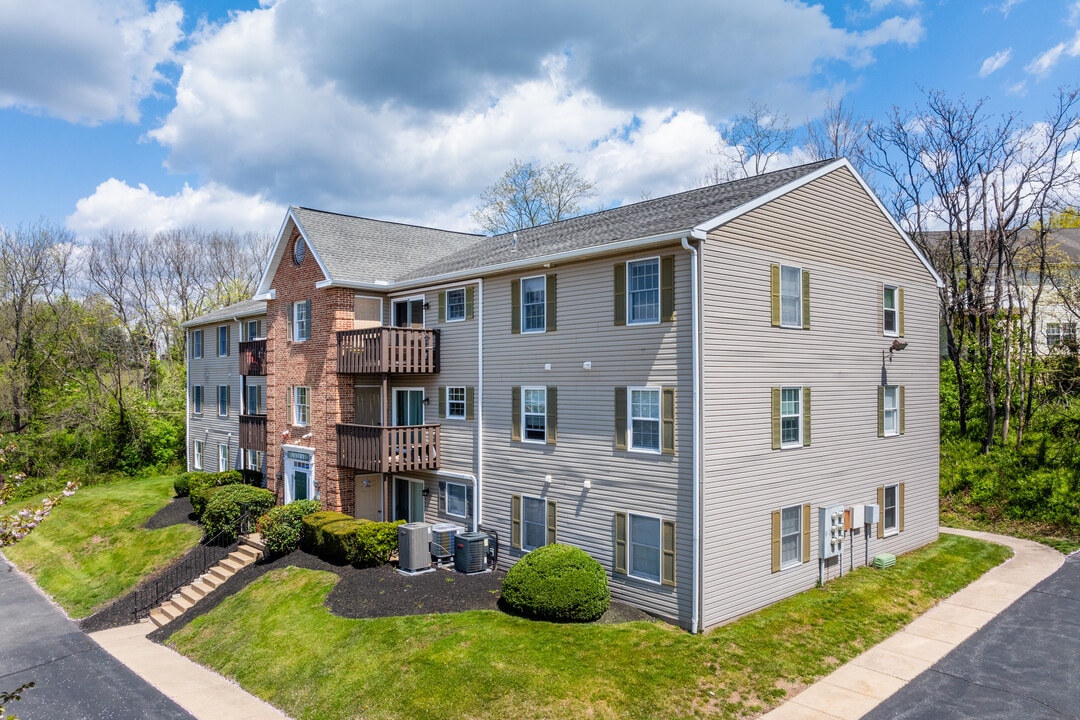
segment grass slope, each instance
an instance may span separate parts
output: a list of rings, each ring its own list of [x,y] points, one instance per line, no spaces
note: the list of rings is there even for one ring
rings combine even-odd
[[[163,476],[145,479],[125,479],[81,489],[55,509],[43,523],[19,543],[5,550],[7,558],[32,576],[38,585],[73,617],[80,618],[91,614],[94,609],[128,592],[144,578],[181,555],[198,542],[201,536],[201,529],[187,524],[155,530],[145,530],[140,526],[172,498],[172,476]]]
[[[693,636],[662,623],[637,622],[620,625],[563,625],[530,621],[489,611],[365,620],[340,619],[322,605],[338,578],[331,573],[291,568],[270,573],[174,635],[170,642],[183,653],[237,680],[247,689],[299,718],[570,718],[744,717],[780,703],[787,691],[809,683],[878,642],[1008,557],[1009,549],[958,536],[943,536],[937,543],[898,559],[897,567],[886,571],[858,570],[819,589],[810,590],[708,634]]]

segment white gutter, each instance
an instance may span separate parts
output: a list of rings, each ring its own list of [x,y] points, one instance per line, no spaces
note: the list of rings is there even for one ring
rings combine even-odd
[[[701,345],[699,335],[701,331],[700,315],[702,310],[699,286],[699,268],[700,256],[698,250],[689,244],[690,238],[684,237],[681,242],[684,249],[691,253],[692,324],[693,406],[694,419],[693,428],[693,471],[692,504],[693,521],[692,558],[693,569],[692,576],[692,606],[691,633],[696,634],[699,630],[701,579],[700,559],[701,555],[701,526],[700,499],[703,461],[702,434],[703,412],[701,390]]]
[[[190,411],[190,398],[191,394],[190,375],[191,343],[191,336],[192,330],[188,329],[184,332],[186,341],[184,350],[185,356],[185,457],[185,469],[188,471],[192,470],[191,465],[192,459],[189,454],[190,425],[191,412]]]
[[[438,477],[447,477],[467,481],[471,483],[473,487],[474,509],[471,532],[476,532],[479,524],[478,518],[480,501],[479,500],[479,485],[477,476],[472,474],[449,471],[439,469],[434,472]]]
[[[476,501],[476,522],[477,528],[482,521],[481,481],[483,472],[483,379],[484,375],[483,356],[483,317],[483,279],[478,277],[477,306],[475,310],[478,320],[478,384],[475,404],[477,428],[477,478]]]

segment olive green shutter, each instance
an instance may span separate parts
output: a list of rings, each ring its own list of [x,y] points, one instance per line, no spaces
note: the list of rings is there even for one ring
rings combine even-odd
[[[438,416],[442,419],[447,417],[446,411],[447,407],[447,390],[445,386],[438,386]]]
[[[294,303],[291,302],[287,304],[286,333],[286,338],[289,342],[293,340],[293,329],[294,307]]]
[[[662,322],[671,322],[675,320],[674,263],[674,255],[667,255],[660,258],[660,318]]]
[[[446,323],[446,292],[441,290],[438,294],[438,323]]]
[[[511,547],[517,549],[521,549],[522,521],[522,499],[520,495],[515,494],[511,496]]]
[[[898,486],[897,493],[897,524],[899,533],[904,531],[905,499],[905,483],[901,482]]]
[[[548,500],[546,504],[546,533],[545,544],[549,545],[557,543],[557,502]]]
[[[475,292],[475,287],[469,285],[465,290],[465,317],[468,321],[474,318]]]
[[[623,450],[627,449],[627,387],[615,387],[615,448]]]
[[[520,280],[513,280],[511,283],[511,314],[512,334],[519,334],[521,331],[521,299]]]
[[[771,571],[774,573],[779,571],[781,566],[781,515],[780,511],[773,511],[771,517]]]
[[[811,388],[805,386],[803,389],[803,445],[808,447],[811,443]]]
[[[549,385],[546,389],[546,440],[547,444],[557,444],[557,388]]]
[[[899,336],[904,336],[905,332],[904,305],[904,292],[903,288],[898,288],[897,291],[898,319]]]
[[[662,390],[662,437],[661,442],[662,454],[674,455],[675,451],[675,411],[676,389],[673,387],[664,387]]]
[[[803,329],[810,329],[810,273],[804,269],[802,272],[802,325]]]
[[[545,332],[554,332],[557,328],[556,324],[557,306],[557,275],[546,275],[546,293],[545,297],[546,301]]]
[[[614,326],[622,326],[626,325],[626,267],[625,263],[617,263],[614,267]]]
[[[674,520],[662,520],[662,548],[661,581],[662,585],[676,586],[676,524]]]
[[[521,389],[518,385],[512,388],[512,440],[521,441]]]
[[[811,532],[810,528],[811,520],[811,506],[805,503],[802,508],[802,562],[809,562],[811,555]]]
[[[466,420],[472,420],[475,418],[475,387],[466,387]]]
[[[446,512],[446,481],[439,481],[438,486],[438,498],[437,509],[438,513],[442,514]]]
[[[905,386],[899,386],[898,393],[899,434],[901,435],[905,434],[905,393]]]
[[[877,503],[879,510],[879,520],[877,526],[877,538],[880,539],[884,538],[884,506],[885,490],[884,486],[879,486],[877,490]]]
[[[885,386],[877,386],[877,415],[878,419],[877,426],[877,433],[878,437],[884,437],[885,433],[884,420],[884,404]]]
[[[781,323],[780,302],[780,266],[776,264],[772,264],[770,270],[770,279],[771,287],[770,291],[771,305],[771,324],[775,327],[779,327]]]
[[[772,450],[781,449],[781,389],[777,387],[771,389],[771,420],[772,442]]]
[[[627,513],[623,512],[616,512],[614,515],[614,546],[615,550],[614,565],[615,572],[627,574],[628,563],[627,538],[627,526],[628,520]]]

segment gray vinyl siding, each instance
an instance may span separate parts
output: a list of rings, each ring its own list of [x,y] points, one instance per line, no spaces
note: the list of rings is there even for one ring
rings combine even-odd
[[[557,501],[557,541],[583,548],[609,571],[612,596],[687,627],[691,616],[692,454],[692,384],[689,255],[674,243],[660,250],[567,264],[488,279],[484,284],[484,392],[483,525],[497,530],[501,542],[500,563],[505,568],[523,555],[510,547],[510,504],[513,493]],[[617,510],[652,515],[676,521],[677,587],[665,587],[612,572],[614,557],[613,524]],[[614,389],[618,386],[676,386],[676,451],[674,455],[628,452],[614,448]],[[675,255],[675,322],[641,326],[615,326],[613,266],[635,257],[654,257],[658,255]],[[553,333],[511,333],[511,281],[544,273],[557,275],[557,328]],[[557,387],[557,444],[537,444],[511,440],[512,388],[516,386]],[[585,361],[591,361],[591,370],[582,369]]]
[[[218,471],[218,444],[229,444],[229,469],[240,469],[245,466],[239,450],[239,419],[242,409],[243,378],[239,372],[239,343],[242,336],[242,325],[251,317],[217,322],[187,328],[188,346],[193,331],[201,329],[203,333],[203,352],[201,358],[187,358],[188,368],[187,407],[188,415],[187,470],[194,470],[194,440],[203,440],[203,471]],[[223,357],[218,355],[217,336],[218,328],[223,325],[229,327],[229,354]],[[218,416],[218,385],[229,385],[228,417]],[[191,405],[191,388],[195,385],[203,385],[203,413],[196,416]],[[258,384],[263,388],[261,397],[265,398],[265,377],[247,377],[248,384]],[[260,316],[261,326],[265,327],[265,316]]]
[[[838,170],[715,230],[704,245],[704,354],[703,625],[709,628],[814,586],[818,579],[817,507],[828,504],[874,503],[881,484],[905,483],[905,532],[879,541],[872,527],[868,552],[904,553],[936,539],[938,528],[938,294],[931,276],[846,169]],[[877,388],[882,382],[882,354],[895,338],[883,336],[881,324],[881,285],[903,286],[907,349],[884,361],[889,383],[906,388],[906,435],[877,438]],[[812,445],[793,449],[772,450],[770,427],[770,388],[786,385],[812,387]],[[800,266],[810,273],[811,329],[772,328],[770,321],[770,266],[773,262]],[[771,572],[771,512],[787,505],[811,504],[811,561],[776,573]],[[854,544],[856,567],[864,561],[864,539],[860,532]],[[827,577],[838,575],[838,564],[830,564]]]

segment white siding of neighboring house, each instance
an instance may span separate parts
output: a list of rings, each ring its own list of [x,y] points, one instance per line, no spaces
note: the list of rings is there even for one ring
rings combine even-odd
[[[876,488],[884,483],[905,482],[905,532],[879,541],[871,530],[868,553],[903,553],[935,540],[938,529],[938,302],[935,281],[847,170],[839,169],[714,231],[705,243],[704,390],[705,437],[703,622],[712,627],[813,586],[818,582],[817,506],[877,502]],[[897,284],[905,290],[905,349],[885,362],[889,383],[906,387],[906,435],[877,438],[877,388],[882,382],[882,353],[894,340],[881,332],[881,292],[883,284]],[[770,318],[770,264],[799,265],[810,272],[811,329],[772,328]],[[772,450],[770,387],[811,386],[811,446]],[[811,561],[779,572],[771,573],[771,513],[783,506],[811,504]],[[864,561],[864,535],[855,540],[856,567]],[[827,577],[835,577],[840,569],[833,563]]]

